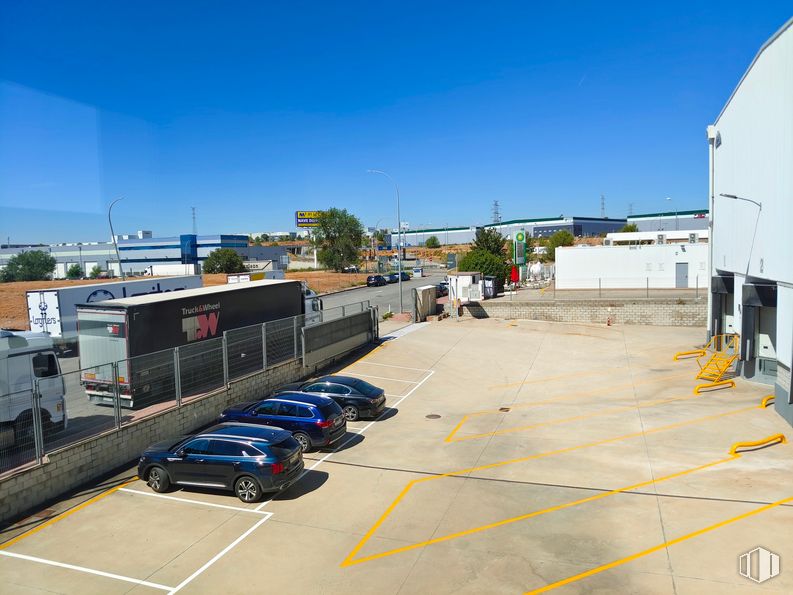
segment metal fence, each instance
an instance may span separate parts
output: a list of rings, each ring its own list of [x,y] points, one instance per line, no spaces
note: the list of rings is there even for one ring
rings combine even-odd
[[[5,423],[0,424],[0,474],[23,465],[41,462],[46,453],[114,428],[118,428],[160,412],[180,406],[184,403],[226,386],[229,382],[283,363],[301,359],[303,352],[303,328],[331,320],[353,318],[369,310],[369,301],[226,331],[221,337],[89,368],[73,369],[76,359],[61,360],[61,374],[45,378],[35,378],[30,388],[0,396],[0,414]]]

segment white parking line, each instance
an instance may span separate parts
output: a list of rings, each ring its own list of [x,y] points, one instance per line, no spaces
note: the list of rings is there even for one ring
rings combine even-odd
[[[138,490],[126,488],[121,488],[117,491],[165,499],[174,501],[211,507],[224,509],[241,512],[245,512],[257,514],[268,514],[255,509],[238,507],[218,504],[171,496],[157,493],[140,491]]]
[[[353,372],[345,372],[345,374],[369,378],[375,378],[377,379],[393,381],[405,383],[416,384],[419,382],[417,381],[412,381],[394,378],[378,376]]]
[[[352,436],[340,444],[335,449],[318,460],[311,466],[305,469],[301,475],[295,483],[297,483],[309,471],[313,470],[330,457],[335,454],[356,437]],[[434,370],[429,370],[426,377],[417,383],[406,395],[398,397],[391,406],[398,405],[410,396],[434,374]],[[380,416],[363,427],[353,433],[357,436],[362,434],[378,421],[386,412],[385,410]],[[272,501],[272,497],[259,505],[255,510],[258,511]]]
[[[173,595],[186,586],[231,550],[271,517],[273,513],[265,512],[265,516],[256,523],[249,529],[220,552],[206,563],[199,569],[175,587],[170,589],[169,595]]]
[[[39,563],[43,564],[67,569],[123,581],[152,588],[171,592],[175,592],[173,587],[166,586],[159,584],[143,580],[83,567],[27,555],[15,553],[7,551],[0,551],[0,555]]]
[[[422,369],[410,367],[379,363],[375,362],[362,361],[358,361],[353,364],[372,365],[387,367],[397,368],[410,370],[424,372],[431,372],[427,369]]]

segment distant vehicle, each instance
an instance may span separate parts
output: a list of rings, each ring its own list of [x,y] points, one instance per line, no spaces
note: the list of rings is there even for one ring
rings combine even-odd
[[[369,287],[373,287],[386,285],[388,282],[386,278],[382,275],[369,275],[367,279],[366,285]]]
[[[357,273],[360,271],[359,270],[358,266],[354,265],[349,265],[351,266],[344,267],[343,270],[344,273]]]
[[[277,390],[274,394],[277,396],[282,393],[296,391],[306,393],[323,395],[332,398],[342,409],[342,413],[347,421],[355,421],[360,418],[375,418],[384,410],[386,401],[384,390],[358,378],[335,375],[328,375],[301,383],[289,384]]]
[[[397,273],[389,273],[385,276],[386,278],[387,283],[391,284],[392,283],[397,283],[399,280],[399,274]]]
[[[265,400],[236,404],[223,411],[220,416],[220,422],[236,422],[260,424],[278,427],[290,431],[305,452],[311,449],[329,446],[346,435],[346,421],[338,404],[328,397],[299,393],[287,392]]]
[[[78,336],[77,323],[77,305],[142,295],[166,293],[202,287],[202,277],[198,275],[176,277],[66,286],[65,287],[26,291],[29,322],[31,331],[49,333],[61,355],[77,355]]]
[[[449,291],[448,282],[442,282],[436,285],[436,297],[448,296]]]
[[[112,404],[114,399],[114,379],[110,362],[118,362],[117,376],[122,407],[131,408],[145,406],[173,398],[173,349],[213,339],[220,340],[226,331],[304,314],[304,298],[301,282],[286,280],[265,280],[216,286],[156,295],[147,295],[78,306],[80,362],[82,368],[81,381],[91,402]],[[205,392],[212,384],[212,378],[223,377],[223,363],[215,349],[193,354],[180,363],[180,372],[183,387],[190,386],[193,395]],[[234,363],[236,370],[261,370],[261,363],[250,357]]]
[[[402,281],[409,281],[411,278],[410,274],[408,272],[404,271],[402,271],[401,274]]]
[[[245,502],[257,502],[265,492],[277,492],[286,489],[298,479],[304,468],[301,446],[287,431],[277,428],[258,425],[222,423],[214,426],[194,436],[175,438],[154,444],[145,450],[138,463],[138,475],[155,492],[165,492],[172,485],[233,490],[239,499]]]
[[[14,332],[0,329],[0,445],[33,443],[34,431],[32,406],[34,387],[37,382],[44,436],[58,432],[66,427],[67,419],[64,397],[65,388],[52,340],[47,334],[22,331]]]

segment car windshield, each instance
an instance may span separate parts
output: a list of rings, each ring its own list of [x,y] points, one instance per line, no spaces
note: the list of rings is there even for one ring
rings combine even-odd
[[[359,379],[355,379],[351,384],[356,390],[362,394],[368,396],[375,396],[379,395],[382,391],[381,389],[365,381]]]

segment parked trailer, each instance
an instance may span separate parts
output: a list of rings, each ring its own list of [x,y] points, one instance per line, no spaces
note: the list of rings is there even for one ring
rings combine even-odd
[[[77,310],[82,373],[81,381],[91,402],[109,404],[114,402],[114,379],[110,362],[117,362],[116,372],[122,407],[137,408],[173,398],[175,369],[174,347],[180,348],[179,375],[183,389],[189,386],[193,393],[201,392],[208,379],[215,379],[223,373],[220,341],[226,331],[304,314],[303,292],[299,281],[265,280],[196,289],[167,294],[147,295],[78,306]]]
[[[16,332],[0,329],[0,446],[32,442],[34,429],[33,410],[34,388],[38,385],[38,405],[41,411],[42,431],[45,436],[64,429],[67,420],[64,400],[65,388],[51,338],[44,333]]]
[[[147,294],[157,294],[202,287],[202,279],[200,275],[104,283],[99,283],[26,291],[30,327],[31,331],[48,333],[54,339],[54,343],[61,355],[77,355],[77,305],[113,299],[124,298]]]

